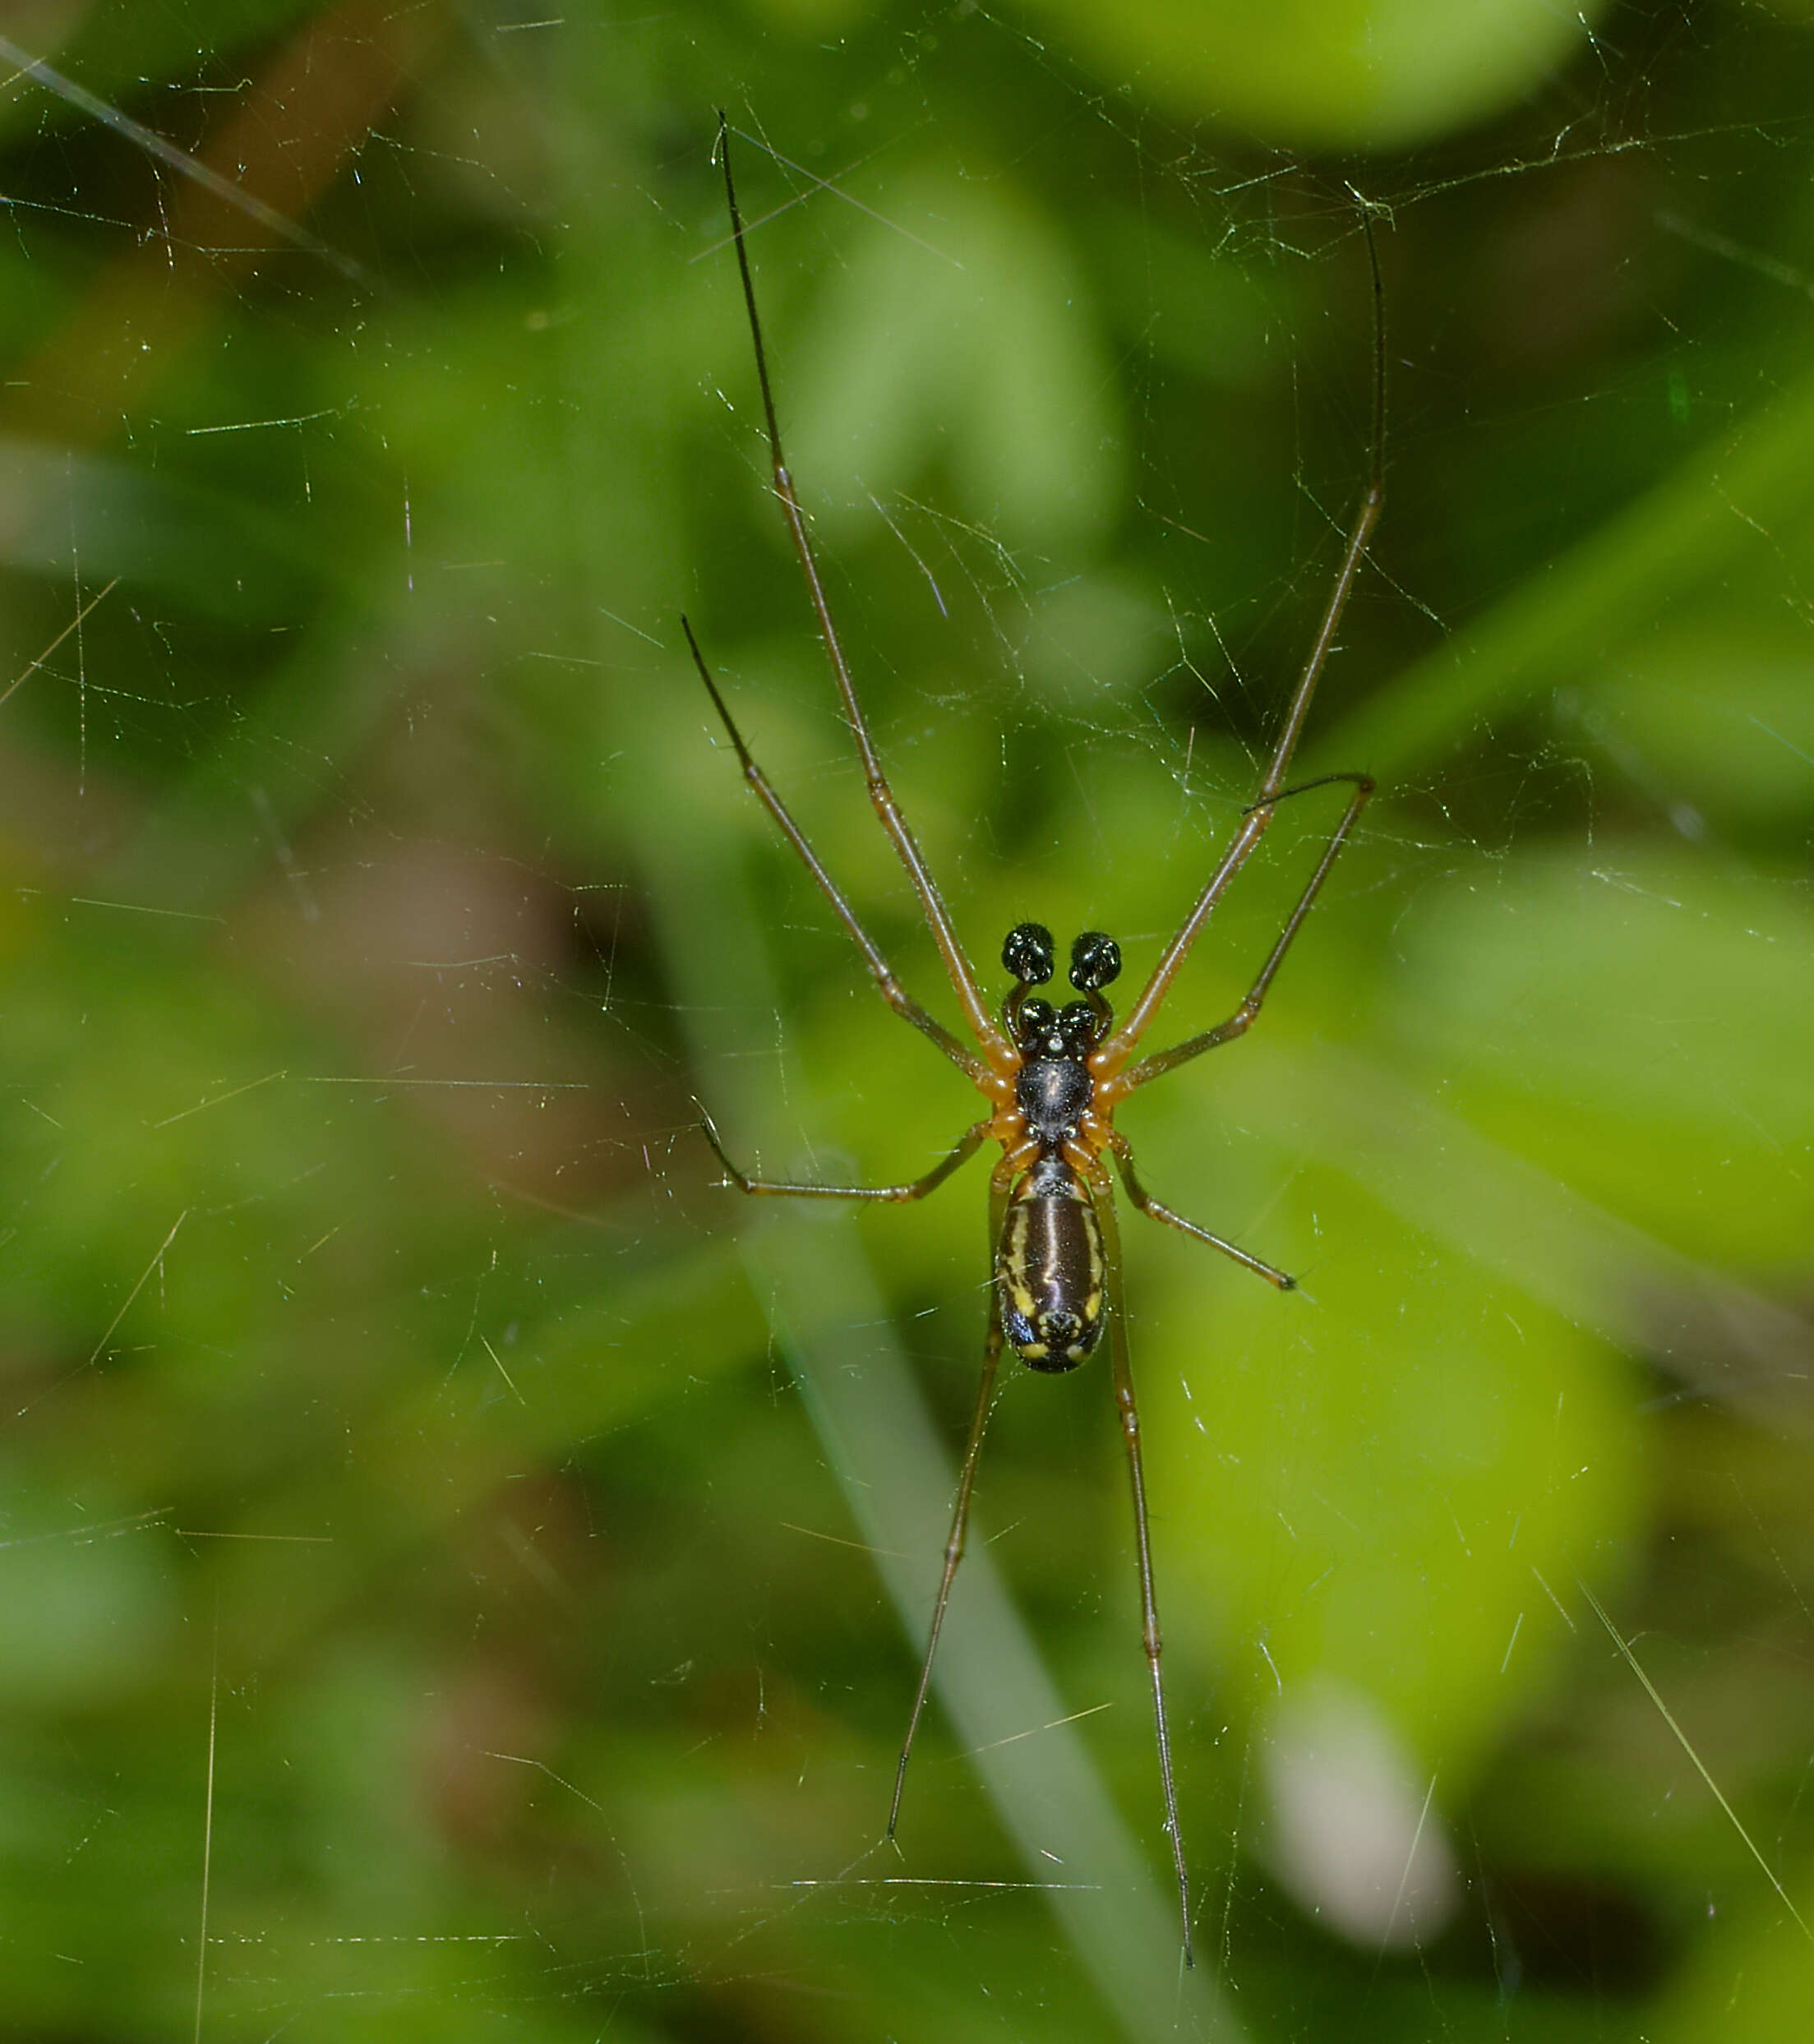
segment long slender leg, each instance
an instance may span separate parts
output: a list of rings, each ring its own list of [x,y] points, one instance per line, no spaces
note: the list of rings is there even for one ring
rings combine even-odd
[[[993,1397],[993,1389],[1004,1340],[999,1308],[992,1286],[989,1296],[989,1317],[978,1393],[962,1466],[940,1581],[935,1599],[925,1651],[901,1751],[887,1825],[887,1836],[894,1837],[911,1752],[929,1693],[935,1657],[955,1574],[963,1553],[976,1471]],[[1006,1159],[991,1174],[990,1207],[990,1256],[995,1256],[1005,1211],[1010,1173]]]
[[[1244,1035],[1261,1010],[1272,982],[1361,812],[1373,791],[1374,782],[1367,775],[1330,775],[1274,798],[1275,805],[1290,796],[1336,782],[1352,782],[1354,791],[1310,878],[1254,982],[1232,1016],[1215,1027],[1124,1069],[1104,1086],[1104,1094],[1110,1103],[1203,1053]]]
[[[857,1187],[761,1180],[750,1178],[731,1160],[721,1144],[714,1124],[702,1111],[701,1130],[727,1174],[729,1182],[745,1194],[784,1196],[902,1203],[920,1200],[931,1193],[974,1154],[987,1134],[990,1123],[985,1119],[967,1130],[945,1158],[921,1178],[906,1183],[879,1187]]]
[[[1244,1267],[1266,1279],[1281,1290],[1296,1290],[1296,1279],[1167,1207],[1148,1193],[1138,1177],[1131,1145],[1119,1131],[1110,1128],[1105,1137],[1114,1154],[1131,1203],[1142,1214],[1169,1225],[1218,1250]]]
[[[861,952],[879,991],[892,1008],[930,1038],[967,1076],[979,1081],[988,1068],[905,991],[879,947],[873,941],[750,752],[704,659],[687,618],[680,620],[697,669],[738,758],[745,783],[768,810]]]
[[[977,983],[941,896],[889,786],[858,700],[851,671],[832,618],[804,514],[782,451],[741,218],[730,167],[727,121],[720,111],[718,145],[724,174],[728,208],[754,348],[775,490],[804,578],[835,682],[861,759],[870,799],[905,869],[970,1026],[997,1068],[1006,1068],[1012,1051]]]
[[[1166,1826],[1171,1843],[1182,1927],[1184,1962],[1193,1966],[1189,1876],[1178,1812],[1167,1714],[1161,1665],[1162,1645],[1156,1594],[1138,1411],[1123,1308],[1119,1241],[1110,1182],[1105,1170],[1092,1179],[1094,1203],[1101,1230],[1105,1261],[1114,1396],[1129,1464],[1142,1619],[1142,1640],[1149,1669]]]
[[[1383,505],[1386,348],[1382,285],[1371,213],[1364,211],[1363,219],[1372,275],[1374,309],[1373,418],[1369,474],[1326,608],[1255,801],[1246,813],[1230,844],[1124,1020],[1096,1054],[1100,1072],[1118,1071],[1147,1028],[1205,922],[1231,881],[1253,855],[1276,810],[1322,671],[1333,647],[1364,552]]]

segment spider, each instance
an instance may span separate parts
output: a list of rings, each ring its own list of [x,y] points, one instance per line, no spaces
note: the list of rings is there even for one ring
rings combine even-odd
[[[1115,1110],[1133,1091],[1246,1033],[1374,786],[1363,773],[1331,773],[1287,788],[1286,774],[1383,501],[1384,337],[1379,265],[1369,215],[1361,201],[1374,299],[1373,423],[1370,473],[1324,612],[1255,799],[1138,996],[1119,1023],[1104,993],[1122,971],[1118,944],[1102,931],[1083,931],[1071,944],[1068,980],[1078,998],[1056,1008],[1039,993],[1055,976],[1055,939],[1044,925],[1023,921],[1007,934],[1000,958],[1012,985],[998,1011],[986,998],[880,763],[829,606],[804,512],[783,453],[741,211],[730,165],[727,121],[720,113],[717,145],[753,348],[773,484],[876,814],[901,861],[976,1046],[973,1050],[939,1022],[903,986],[749,750],[685,616],[681,621],[693,660],[750,790],[766,810],[857,947],[884,1001],[935,1045],[982,1092],[988,1108],[930,1171],[905,1184],[858,1186],[769,1181],[750,1177],[732,1161],[703,1107],[701,1129],[733,1187],[747,1195],[904,1203],[930,1195],[989,1141],[1001,1146],[989,1183],[994,1291],[978,1386],[925,1652],[895,1776],[885,1835],[894,1837],[912,1746],[927,1700],[939,1637],[964,1544],[977,1465],[1004,1347],[1035,1371],[1060,1374],[1082,1365],[1107,1340],[1113,1389],[1131,1486],[1144,1651],[1148,1666],[1166,1830],[1171,1844],[1186,1966],[1193,1963],[1189,1871],[1178,1816],[1136,1398],[1121,1294],[1119,1244],[1108,1159],[1136,1210],[1220,1251],[1284,1292],[1294,1278],[1157,1201],[1142,1184],[1129,1139],[1114,1126]],[[1156,1054],[1133,1056],[1211,913],[1254,851],[1281,801],[1334,783],[1350,788],[1345,810],[1249,992],[1228,1018]]]

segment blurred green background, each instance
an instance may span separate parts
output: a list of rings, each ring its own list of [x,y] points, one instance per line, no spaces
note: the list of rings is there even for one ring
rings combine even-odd
[[[1814,43],[1804,8],[44,3],[8,12],[0,250],[0,2037],[615,2039],[1669,2039],[1798,2037],[1814,2005]],[[902,1179],[925,1168],[974,1112],[974,1096],[875,997],[849,944],[742,787],[683,654],[684,607],[758,753],[909,985],[954,1021],[937,962],[865,800],[769,487],[750,352],[712,160],[714,107],[728,108],[792,464],[899,793],[994,986],[1002,932],[1106,927],[1138,985],[1258,778],[1367,468],[1370,296],[1353,186],[1379,208],[1391,361],[1388,505],[1306,743],[1304,772],[1366,768],[1381,790],[1258,1027],[1129,1105],[1122,1121],[1160,1197],[1303,1276],[1283,1299],[1197,1245],[1131,1219],[1124,1228],[1199,1967],[1181,1978],[1138,1630],[1124,1473],[1101,1368],[1005,1387],[898,1851],[878,1844],[974,1382],[989,1245],[983,1165],[908,1210],[750,1211],[694,1133],[704,1100],[741,1157],[770,1171]],[[1335,813],[1331,797],[1289,807],[1174,996],[1170,1034],[1234,1005]]]

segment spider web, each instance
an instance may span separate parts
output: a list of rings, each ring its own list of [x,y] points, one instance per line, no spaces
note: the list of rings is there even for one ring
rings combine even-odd
[[[1503,53],[1466,119],[1354,102],[1332,15],[1308,13],[1284,78],[1239,48],[1213,107],[1161,12],[44,5],[7,17],[0,2029],[21,2037],[1545,2039],[1790,2035],[1812,1993],[1808,1477],[1814,461],[1808,23],[1788,5],[1606,8]],[[944,1537],[988,1300],[980,1165],[921,1207],[750,1214],[716,1185],[697,1102],[769,1173],[895,1181],[927,1168],[974,1115],[973,1096],[876,999],[824,898],[766,826],[718,741],[676,629],[684,608],[759,756],[907,983],[954,1022],[935,953],[865,799],[769,487],[712,109],[728,108],[790,459],[879,745],[986,985],[1003,931],[1105,928],[1147,971],[1251,798],[1369,463],[1371,317],[1363,210],[1378,223],[1390,356],[1388,504],[1295,772],[1374,773],[1380,791],[1251,1036],[1132,1101],[1122,1118],[1154,1192],[1299,1275],[1282,1299],[1196,1245],[1124,1220],[1155,1550],[1199,1965],[1179,1968],[1141,1650],[1125,1476],[1095,1368],[1008,1382],[898,1846],[877,1843]],[[1334,790],[1287,804],[1174,990],[1161,1037],[1231,1010],[1288,911],[1340,805]]]

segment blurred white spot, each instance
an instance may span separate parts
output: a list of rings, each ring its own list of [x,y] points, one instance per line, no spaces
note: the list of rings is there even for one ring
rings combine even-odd
[[[1276,1874],[1306,1910],[1354,1942],[1369,1949],[1403,1949],[1427,1944],[1451,1918],[1459,1899],[1456,1868],[1431,1786],[1369,1698],[1357,1691],[1327,1682],[1283,1692],[1274,1705],[1262,1752],[1272,1814],[1269,1857]]]

